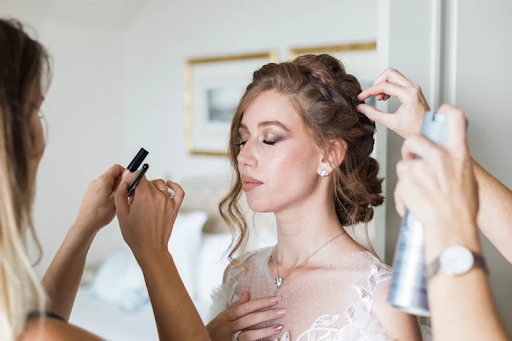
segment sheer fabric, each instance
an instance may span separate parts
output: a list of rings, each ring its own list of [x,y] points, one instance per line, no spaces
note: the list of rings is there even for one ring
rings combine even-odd
[[[385,329],[372,314],[372,307],[375,299],[386,300],[391,274],[391,268],[383,263],[369,252],[365,251],[356,253],[334,260],[331,264],[308,273],[290,283],[285,282],[278,292],[282,299],[274,308],[285,308],[289,311],[283,317],[254,327],[258,328],[280,324],[285,325],[281,333],[268,340],[277,341],[342,341],[346,340],[385,341],[391,340]],[[252,300],[272,296],[275,290],[274,279],[268,268],[268,264],[273,248],[269,247],[244,254],[238,260],[239,265],[230,265],[226,274],[226,281],[212,296],[214,302],[210,316],[214,317],[238,300],[244,289],[248,287]],[[424,340],[431,340],[428,329],[423,327]]]

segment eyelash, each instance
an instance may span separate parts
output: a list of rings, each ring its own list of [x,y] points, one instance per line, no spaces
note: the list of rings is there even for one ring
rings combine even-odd
[[[264,143],[268,145],[272,145],[271,146],[278,142],[277,140],[275,141],[271,141],[263,140],[263,144]],[[248,141],[240,141],[240,142],[235,144],[236,147],[241,147]]]

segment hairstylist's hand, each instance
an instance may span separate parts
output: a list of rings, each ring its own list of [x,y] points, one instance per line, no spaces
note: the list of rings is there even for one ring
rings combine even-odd
[[[116,164],[109,169],[102,175],[89,183],[82,201],[74,226],[91,233],[95,233],[102,228],[110,223],[115,216],[114,195],[114,186],[125,170],[122,166]]]
[[[115,202],[117,209],[117,214],[122,234],[125,241],[133,252],[136,258],[140,261],[140,257],[146,255],[151,256],[152,253],[161,254],[161,252],[168,252],[168,243],[179,208],[183,200],[185,193],[179,185],[170,181],[166,182],[160,179],[152,181],[148,181],[145,177],[141,179],[135,191],[133,202],[129,205],[127,197],[128,193],[127,189],[135,174],[130,174],[121,183],[115,195]],[[168,187],[175,191],[172,200],[167,192]]]
[[[283,327],[281,324],[257,329],[246,330],[246,329],[267,321],[278,319],[286,314],[286,309],[273,309],[262,311],[262,309],[269,308],[277,304],[282,299],[279,296],[266,298],[250,301],[250,293],[244,292],[238,301],[234,303],[223,312],[213,319],[206,327],[212,341],[221,341],[232,340],[234,333],[240,332],[238,336],[238,341],[250,341],[270,338],[272,336],[280,333]]]
[[[403,160],[398,163],[397,172],[399,180],[395,190],[396,209],[403,216],[407,207],[423,225],[425,230],[427,260],[437,256],[448,246],[454,244],[462,244],[468,247],[478,248],[477,215],[479,203],[477,183],[473,171],[467,140],[465,115],[460,109],[444,104],[437,112],[447,116],[447,135],[444,147],[439,147],[424,137],[420,136],[412,136],[405,140],[402,150]],[[416,154],[421,159],[415,159]]]
[[[392,96],[397,98],[400,101],[401,105],[395,113],[385,113],[367,104],[361,104],[357,106],[358,111],[364,114],[370,119],[379,123],[394,131],[404,137],[420,133],[423,117],[426,112],[430,110],[427,102],[423,94],[420,86],[408,79],[395,69],[388,68],[376,79],[371,87],[361,92],[358,96],[359,101],[363,101],[372,96],[375,96],[377,100],[387,100]]]

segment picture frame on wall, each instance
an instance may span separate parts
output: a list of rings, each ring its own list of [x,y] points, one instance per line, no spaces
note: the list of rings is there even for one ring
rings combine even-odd
[[[192,59],[187,60],[186,71],[186,99],[187,147],[190,154],[195,155],[204,155],[223,156],[227,155],[230,128],[232,119],[236,111],[239,102],[247,86],[252,80],[253,72],[266,64],[277,61],[277,54],[273,51],[268,52]]]

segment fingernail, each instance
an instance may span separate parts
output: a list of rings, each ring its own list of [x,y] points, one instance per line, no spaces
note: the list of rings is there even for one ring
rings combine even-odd
[[[283,298],[280,296],[275,296],[277,297],[273,297],[268,300],[272,303],[276,303],[281,302],[279,301]]]
[[[365,109],[364,106],[360,105],[359,105],[356,107],[359,112],[364,113]]]
[[[275,311],[276,316],[280,316],[280,317],[286,314],[287,312],[287,310],[285,309],[280,309]]]
[[[282,325],[277,325],[275,326],[274,326],[273,330],[275,330],[273,331],[277,333],[280,332],[283,328],[284,326]]]

